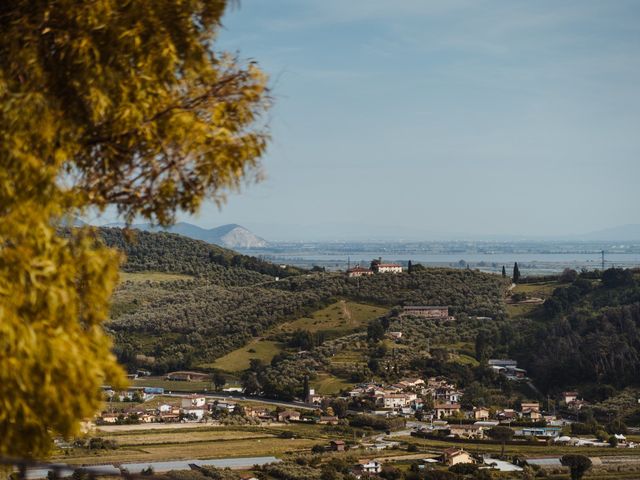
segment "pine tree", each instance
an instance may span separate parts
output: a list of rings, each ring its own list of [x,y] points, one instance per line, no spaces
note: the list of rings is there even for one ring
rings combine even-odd
[[[513,283],[518,283],[519,280],[521,276],[517,262],[514,263],[513,274]]]

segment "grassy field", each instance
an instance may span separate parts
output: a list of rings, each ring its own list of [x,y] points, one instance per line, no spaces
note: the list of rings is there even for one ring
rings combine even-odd
[[[539,446],[533,445],[507,445],[505,448],[505,455],[542,456],[559,456],[572,453],[590,456],[632,456],[640,458],[640,449],[621,449],[590,447],[579,447],[544,445]],[[475,443],[467,443],[449,442],[445,440],[436,440],[413,437],[408,436],[404,437],[393,437],[393,440],[400,440],[423,447],[431,448],[444,449],[451,447],[463,448],[472,453],[488,453],[499,454],[501,450],[501,445],[497,444]]]
[[[187,275],[158,272],[120,272],[120,282],[124,282],[128,281],[133,282],[143,282],[147,281],[160,282],[182,280],[191,280],[194,278]]]
[[[291,332],[299,329],[311,332],[322,332],[331,337],[341,336],[360,330],[372,319],[380,317],[386,313],[388,309],[369,305],[341,300],[323,309],[316,311],[309,317],[305,317],[278,325],[264,334],[264,338],[276,333]],[[248,369],[251,358],[259,359],[266,363],[270,362],[275,355],[282,351],[283,345],[279,343],[262,338],[255,338],[244,346],[231,352],[209,364],[201,364],[201,368],[214,368],[233,373]]]
[[[523,284],[519,284],[513,289],[513,293],[525,293],[529,297],[536,297],[545,299],[551,295],[554,289],[559,287],[561,285],[555,281],[551,281],[549,282],[531,283]]]
[[[274,426],[206,427],[173,430],[166,429],[156,430],[128,431],[124,425],[121,432],[113,433],[98,432],[99,436],[106,439],[115,440],[120,447],[116,449],[91,451],[79,448],[72,449],[65,454],[58,452],[52,460],[73,464],[88,464],[162,461],[269,455],[280,456],[291,453],[307,451],[314,445],[327,442],[329,437],[321,426],[300,424]],[[277,436],[284,430],[293,432],[296,438],[284,439]]]
[[[222,357],[221,357],[211,364],[201,366],[205,367],[210,366],[214,368],[229,372],[238,372],[246,369],[249,367],[251,359],[259,359],[266,363],[271,362],[272,358],[282,350],[282,344],[264,339],[254,339],[246,345],[241,348],[237,349]]]
[[[318,394],[326,395],[338,393],[343,389],[352,388],[354,384],[348,382],[330,374],[320,374],[317,379],[311,382],[311,386],[315,389]]]
[[[299,329],[311,332],[324,332],[331,335],[345,335],[361,329],[371,320],[386,314],[389,309],[343,300],[337,302],[313,313],[310,317],[304,317],[297,320],[280,325],[276,330],[290,332]]]

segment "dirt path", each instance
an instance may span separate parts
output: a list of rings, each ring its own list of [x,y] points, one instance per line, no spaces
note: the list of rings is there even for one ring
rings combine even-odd
[[[345,300],[340,300],[342,311],[348,323],[350,323],[352,319],[351,311],[350,310]]]

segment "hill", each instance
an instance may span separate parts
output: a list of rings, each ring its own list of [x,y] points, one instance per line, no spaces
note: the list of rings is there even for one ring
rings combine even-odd
[[[505,352],[519,361],[542,391],[553,393],[565,389],[579,388],[587,398],[592,397],[594,389],[621,389],[631,385],[640,386],[640,280],[632,270],[612,269],[602,272],[586,272],[576,276],[574,281],[558,284],[542,305],[518,319],[518,327],[509,329],[507,334],[491,336],[491,347]],[[527,286],[533,289],[537,288],[533,284]]]
[[[390,308],[398,305],[421,303],[450,305],[453,313],[462,315],[505,316],[503,300],[505,282],[498,276],[465,270],[431,269],[410,274],[378,275],[365,279],[350,279],[339,273],[308,273],[292,268],[283,269],[278,266],[219,247],[171,233],[138,232],[133,241],[128,241],[121,229],[102,229],[101,233],[106,243],[126,252],[127,260],[122,269],[131,274],[146,275],[145,279],[137,280],[130,275],[115,292],[111,317],[108,327],[116,339],[115,351],[121,361],[132,369],[143,366],[159,372],[208,364],[270,331],[274,326],[304,318],[292,326],[300,329],[318,317],[313,314],[339,299]],[[351,334],[352,328],[343,327],[337,320],[315,340],[320,344],[334,340],[335,335]],[[276,332],[278,342],[288,345],[298,330],[284,329]],[[189,280],[178,277],[153,275],[148,272],[190,276]],[[292,381],[306,370],[301,368],[291,377]],[[361,332],[366,332],[366,325],[356,322]]]
[[[268,246],[268,242],[240,225],[234,224],[223,225],[215,228],[207,229],[185,222],[180,222],[166,229],[146,223],[133,225],[133,229],[152,232],[165,232],[179,234],[190,238],[233,249],[242,249],[263,248]],[[106,226],[110,227],[123,228],[124,224],[115,223]]]

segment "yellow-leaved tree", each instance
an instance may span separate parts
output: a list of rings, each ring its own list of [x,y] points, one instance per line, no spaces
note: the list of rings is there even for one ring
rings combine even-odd
[[[221,202],[226,191],[259,174],[259,160],[266,147],[267,133],[260,119],[268,105],[266,78],[253,63],[241,63],[231,55],[214,53],[213,42],[227,3],[223,0],[13,0],[0,2],[0,456],[39,457],[47,454],[53,435],[73,435],[81,419],[91,417],[101,404],[101,384],[122,384],[123,373],[110,352],[111,343],[102,326],[108,315],[109,299],[117,280],[120,255],[104,246],[89,227],[62,233],[61,225],[88,209],[114,207],[129,221],[139,216],[165,225],[172,223],[177,210],[195,212],[206,197]]]

